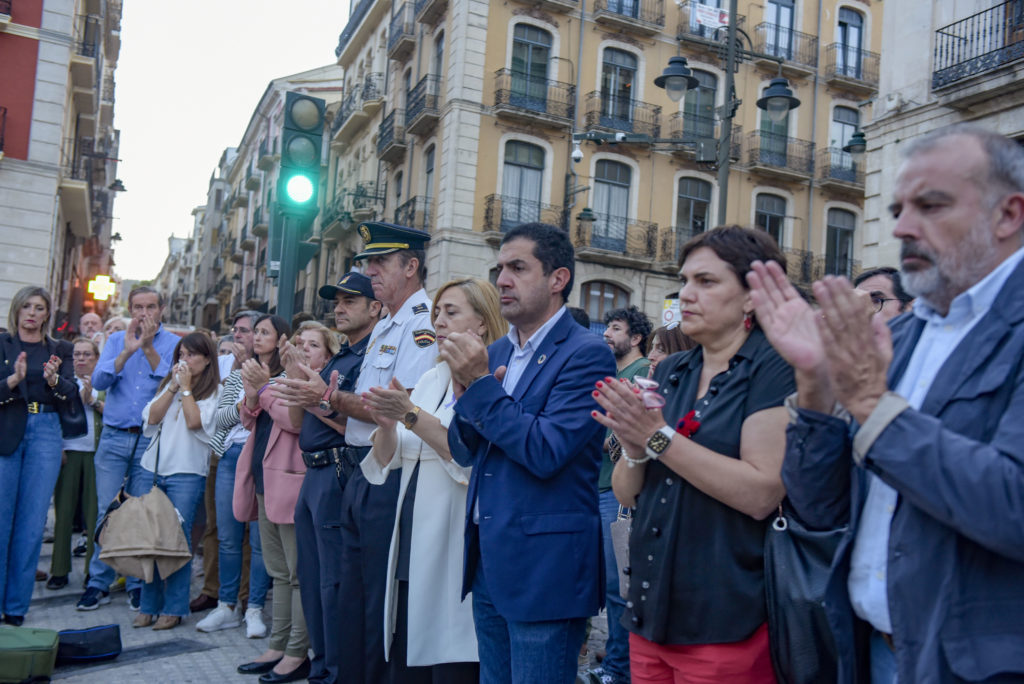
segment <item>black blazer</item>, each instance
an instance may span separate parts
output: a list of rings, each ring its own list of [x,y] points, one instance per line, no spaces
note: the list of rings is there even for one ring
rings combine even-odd
[[[15,335],[6,332],[0,336],[0,456],[11,455],[19,445],[23,437],[28,415],[24,381],[11,390],[5,380],[14,372],[14,363],[22,350],[20,341]],[[58,356],[62,360],[57,385],[52,389],[61,424],[63,437],[68,438],[84,435],[87,431],[84,407],[74,376],[73,355],[73,345],[67,341],[53,339],[47,336],[45,340],[49,354]]]

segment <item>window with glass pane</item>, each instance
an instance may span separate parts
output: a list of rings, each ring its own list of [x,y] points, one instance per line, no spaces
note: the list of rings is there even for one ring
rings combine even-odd
[[[677,209],[675,226],[677,250],[693,236],[706,230],[712,189],[711,183],[695,178],[680,178],[678,186]]]
[[[591,320],[591,328],[597,332],[603,332],[605,328],[603,322],[605,314],[613,310],[627,307],[629,303],[629,295],[625,290],[611,283],[595,281],[584,284],[581,289],[581,303]]]
[[[599,160],[596,164],[593,193],[593,206],[597,219],[594,223],[591,245],[598,248],[621,252],[625,250],[627,222],[628,224],[631,169],[625,164],[609,160]]]
[[[410,92],[412,89],[412,77],[411,70],[408,70],[404,73],[402,82],[403,86],[403,92],[402,97],[404,98],[403,102],[407,108],[410,100]]]
[[[838,74],[852,78],[861,78],[862,64],[861,55],[863,27],[863,17],[855,11],[847,8],[839,8],[838,43],[836,56],[836,68]]]
[[[757,195],[755,206],[755,225],[769,233],[779,245],[783,245],[784,229],[784,222],[786,214],[786,201],[784,197],[763,193]]]
[[[847,107],[835,107],[830,132],[830,177],[851,182],[856,182],[856,170],[851,153],[843,152],[843,147],[847,145],[859,126],[859,110]]]
[[[429,202],[433,197],[435,161],[435,146],[432,145],[426,149],[424,161],[425,173],[424,194]]]
[[[635,18],[638,16],[639,0],[607,0],[607,6],[609,11],[615,13],[625,16]]]
[[[714,138],[714,115],[717,84],[717,78],[714,74],[704,71],[695,69],[692,74],[698,81],[698,86],[687,91],[684,102],[684,135]]]
[[[765,5],[765,21],[766,25],[765,48],[767,53],[785,59],[792,59],[793,53],[793,26],[794,4],[793,0],[768,0]]]
[[[445,37],[442,31],[437,37],[435,41],[435,49],[434,56],[433,73],[440,76],[443,72],[444,46]]]
[[[546,31],[528,24],[516,24],[514,31],[511,71],[511,104],[536,111],[545,111],[546,107],[548,66],[552,41],[551,35]]]
[[[609,48],[603,52],[602,85],[601,91],[602,107],[601,125],[624,130],[632,130],[632,90],[637,69],[637,57],[627,52]]]
[[[522,223],[538,221],[540,217],[542,183],[544,166],[544,150],[538,146],[519,141],[506,142],[502,184],[501,225],[502,231]]]
[[[840,209],[829,209],[827,216],[826,268],[826,273],[850,277],[852,272],[854,241],[856,217],[852,212]]]
[[[782,167],[786,167],[787,161],[789,122],[789,111],[782,120],[777,123],[773,122],[766,112],[761,112],[760,150],[759,148],[760,161],[764,163]]]

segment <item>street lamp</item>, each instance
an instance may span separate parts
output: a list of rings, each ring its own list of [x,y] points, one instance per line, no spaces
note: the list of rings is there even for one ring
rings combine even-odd
[[[687,65],[687,61],[684,57],[676,56],[669,59],[668,65],[660,76],[654,79],[655,86],[665,89],[668,96],[673,102],[679,102],[688,90],[695,89],[699,84],[698,80],[694,77]]]
[[[768,118],[774,123],[781,123],[786,117],[790,110],[797,108],[801,102],[793,94],[787,79],[780,77],[773,79],[761,98],[756,101],[758,108],[766,111]]]
[[[851,137],[848,143],[841,149],[851,155],[852,161],[859,166],[863,163],[866,151],[866,137],[862,131],[858,130]]]

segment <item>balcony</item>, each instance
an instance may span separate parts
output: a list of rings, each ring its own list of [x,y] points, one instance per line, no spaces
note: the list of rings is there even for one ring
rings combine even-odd
[[[598,91],[591,91],[586,98],[585,126],[587,130],[600,129],[647,135],[655,138],[660,136],[660,120],[661,106],[605,94]]]
[[[432,223],[432,208],[430,199],[423,196],[416,196],[411,198],[396,209],[394,215],[394,222],[399,225],[419,229],[430,233]]]
[[[841,88],[855,95],[866,97],[876,92],[879,81],[879,70],[880,56],[876,53],[858,49],[839,43],[833,43],[826,47],[825,79],[830,86]]]
[[[339,42],[335,50],[335,56],[340,59],[342,54],[345,50],[360,27],[369,11],[378,0],[360,0],[354,7],[350,5],[350,13],[348,22],[339,37]]]
[[[99,31],[99,23],[95,18],[89,17],[83,22],[71,56],[70,65],[73,88],[79,88],[96,89],[97,75],[97,38]]]
[[[563,224],[563,208],[559,206],[546,204],[517,197],[494,194],[485,197],[484,231],[495,234],[495,241],[500,241],[499,235],[520,224],[532,222],[542,222],[552,225],[559,226]]]
[[[398,61],[403,61],[410,56],[415,46],[415,29],[414,6],[411,2],[404,2],[390,19],[388,38],[388,57]]]
[[[571,84],[545,79],[538,79],[507,69],[500,69],[495,74],[495,99],[494,112],[497,116],[529,124],[539,124],[560,128],[571,127],[575,115],[574,106],[575,87]]]
[[[350,89],[344,98],[331,126],[331,144],[335,151],[342,152],[347,148],[348,144],[357,132],[369,118],[361,108],[362,94],[362,88],[357,86]]]
[[[803,181],[810,178],[813,170],[814,154],[813,142],[786,137],[758,130],[750,132],[746,140],[747,146],[744,156],[744,161],[750,171],[785,180]]]
[[[232,194],[232,208],[235,209],[246,207],[248,206],[249,200],[248,191],[243,188],[238,188],[235,193]]]
[[[71,231],[77,237],[89,239],[93,234],[91,179],[91,158],[85,155],[92,152],[92,142],[87,139],[80,139],[76,142],[72,139],[64,139],[62,158],[62,172],[59,185],[60,206],[64,221],[70,225]]]
[[[232,262],[240,265],[244,263],[244,253],[238,246],[234,246],[232,249],[229,257]]]
[[[252,167],[248,166],[246,170],[245,189],[251,191],[257,191],[260,189],[261,181],[260,177],[253,173]]]
[[[816,167],[818,182],[821,187],[832,191],[854,195],[862,198],[864,191],[864,171],[862,167],[854,163],[851,154],[838,147],[828,147],[818,151]]]
[[[563,13],[567,12],[574,11],[578,8],[578,0],[518,0],[522,3],[531,6],[538,6],[543,9],[551,11]]]
[[[370,73],[365,76],[362,89],[362,110],[367,116],[371,118],[377,114],[384,102],[385,93],[384,88],[384,75],[381,73]]]
[[[688,38],[709,41],[726,45],[727,35],[728,11],[723,9],[714,8],[700,3],[695,0],[689,0],[680,4],[680,18],[677,27],[677,38],[682,41]],[[702,20],[702,15],[705,11],[716,15],[716,21],[705,24]],[[737,27],[742,28],[745,24],[745,16],[737,14],[736,21]]]
[[[594,21],[607,27],[647,36],[658,34],[665,28],[664,0],[595,0],[593,15]]]
[[[571,226],[570,236],[576,249],[577,259],[602,263],[607,265],[649,269],[659,254],[658,227],[655,223],[595,212],[596,220],[592,222],[584,221],[577,221]]]
[[[948,87],[977,75],[993,72],[1024,58],[1024,4],[1019,0],[1009,0],[936,30],[934,54],[934,70],[932,76],[932,89],[937,90]],[[1019,83],[1014,83],[1012,76],[1006,85],[1012,88],[1019,88]]]
[[[256,241],[254,233],[244,227],[243,228],[239,240],[239,246],[242,251],[253,252],[256,246]],[[253,218],[255,221],[255,214]]]
[[[447,0],[415,0],[415,17],[418,22],[433,26],[442,15],[447,7]]]
[[[386,162],[393,164],[403,160],[406,152],[407,146],[405,127],[405,110],[397,109],[391,111],[384,119],[378,130],[377,151],[379,158]]]
[[[797,31],[789,27],[763,22],[755,27],[754,47],[755,51],[783,59],[782,68],[785,75],[792,77],[808,76],[816,70],[818,63],[818,37]],[[774,60],[754,59],[758,64],[766,68],[775,69],[777,64]]]
[[[322,238],[331,242],[343,238],[346,232],[352,225],[352,218],[348,208],[348,192],[343,189],[339,189],[332,200],[324,207],[321,213]]]
[[[255,208],[252,219],[252,232],[255,237],[266,237],[268,233],[268,220],[264,213],[262,206]]]
[[[354,221],[360,221],[373,220],[377,214],[377,207],[384,204],[383,189],[379,189],[376,181],[361,181],[356,183],[356,188],[351,194],[351,213]]]
[[[669,123],[669,137],[675,139],[684,139],[692,143],[681,147],[676,151],[685,157],[694,159],[699,162],[717,162],[718,136],[718,124],[717,119],[678,112],[674,112],[670,118]],[[739,144],[734,134],[731,139],[734,149]]]
[[[257,168],[263,171],[269,171],[273,169],[276,161],[272,152],[268,146],[268,141],[265,139],[259,143],[258,153]]]
[[[406,113],[407,129],[409,133],[420,136],[432,129],[437,123],[439,116],[440,92],[440,77],[436,75],[428,75],[423,77],[409,93]]]

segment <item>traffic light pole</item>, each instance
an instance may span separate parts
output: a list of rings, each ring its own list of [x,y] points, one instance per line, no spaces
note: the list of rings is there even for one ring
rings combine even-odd
[[[297,228],[297,218],[284,213],[281,218],[282,224],[281,258],[278,279],[278,292],[277,315],[281,317],[290,325],[294,314],[295,286],[297,275],[297,245],[298,241]]]

